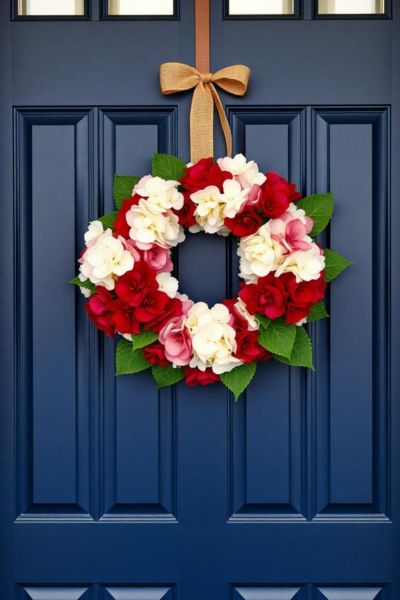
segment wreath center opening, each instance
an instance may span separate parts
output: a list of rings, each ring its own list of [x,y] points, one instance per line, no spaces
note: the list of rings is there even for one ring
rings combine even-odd
[[[181,292],[187,294],[194,302],[201,301],[206,302],[211,306],[216,303],[222,302],[227,295],[229,267],[229,253],[231,246],[226,237],[199,232],[195,234],[186,231],[186,238],[176,251],[178,268],[176,275],[179,279]],[[234,252],[236,254],[236,243]]]

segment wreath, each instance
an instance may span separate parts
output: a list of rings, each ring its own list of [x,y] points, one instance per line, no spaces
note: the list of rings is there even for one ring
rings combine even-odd
[[[79,275],[70,281],[77,285],[87,300],[84,305],[89,319],[109,337],[122,336],[116,348],[116,375],[134,374],[150,368],[159,389],[183,380],[190,386],[211,384],[220,381],[238,398],[252,380],[258,363],[274,359],[292,366],[312,368],[312,345],[304,324],[328,317],[324,301],[327,285],[349,265],[350,261],[332,250],[321,247],[314,239],[327,227],[333,213],[333,197],[331,193],[301,197],[295,186],[274,172],[263,174],[254,161],[247,161],[243,154],[218,159],[206,158],[188,166],[172,155],[154,154],[151,174],[143,177],[115,176],[113,190],[116,211],[91,222],[85,234],[85,247],[79,259]],[[238,296],[210,307],[204,302],[194,302],[179,291],[179,281],[171,274],[174,268],[172,249],[185,240],[185,230],[226,236],[231,234],[237,238],[241,282]]]

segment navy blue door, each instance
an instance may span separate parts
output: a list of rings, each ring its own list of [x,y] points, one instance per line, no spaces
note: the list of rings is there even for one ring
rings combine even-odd
[[[112,209],[112,174],[143,174],[149,169],[152,151],[177,153],[188,160],[188,113],[191,94],[162,98],[158,85],[158,65],[167,60],[194,63],[193,0],[181,0],[177,19],[103,19],[98,0],[88,2],[86,19],[19,19],[17,1],[11,18],[8,0],[1,2],[0,71],[1,340],[0,495],[2,600],[374,600],[400,599],[399,271],[400,119],[400,12],[397,1],[384,18],[316,18],[309,0],[297,3],[298,18],[230,18],[221,0],[212,1],[212,68],[243,62],[253,69],[249,93],[241,100],[223,96],[232,126],[235,150],[244,152],[266,170],[277,170],[307,193],[335,191],[336,213],[329,234],[332,246],[355,263],[332,287],[329,321],[311,327],[317,355],[315,374],[276,363],[261,367],[246,396],[235,404],[220,384],[203,389],[178,388],[157,393],[148,373],[115,379],[112,343],[98,336],[86,319],[79,295],[67,282],[76,271],[75,261],[88,220]],[[217,302],[237,285],[235,249],[218,236],[191,236],[179,251],[179,273],[183,289],[196,299]],[[222,140],[218,137],[216,154],[223,155]]]

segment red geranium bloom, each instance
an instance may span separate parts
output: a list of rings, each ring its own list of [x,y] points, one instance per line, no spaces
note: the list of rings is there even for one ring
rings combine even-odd
[[[156,342],[144,348],[143,354],[145,359],[152,365],[157,365],[166,366],[171,363],[166,359],[165,354],[165,349],[163,345],[158,342]]]
[[[244,208],[244,209],[233,218],[225,218],[224,221],[225,226],[237,237],[243,237],[254,234],[259,228],[262,225],[263,221],[260,215],[252,207]]]
[[[129,236],[130,227],[126,220],[126,215],[132,206],[136,206],[141,198],[139,195],[135,194],[134,196],[123,201],[122,205],[118,212],[118,215],[114,223],[113,228],[115,233],[127,239]]]
[[[143,261],[138,261],[135,264],[133,269],[119,278],[116,284],[115,289],[117,296],[131,306],[136,307],[142,304],[144,298],[150,290],[157,290],[158,286],[156,279],[156,273]]]
[[[196,220],[194,215],[196,207],[195,203],[191,201],[190,197],[190,193],[184,193],[184,203],[183,207],[179,210],[172,210],[178,216],[179,222],[183,227],[188,228],[195,224]]]
[[[276,278],[272,272],[265,277],[259,278],[256,284],[244,285],[240,290],[239,295],[246,304],[247,310],[252,314],[258,313],[266,316],[271,319],[276,319],[283,315],[285,311],[285,305],[286,293],[285,286],[281,278]]]
[[[181,300],[177,298],[172,299],[164,294],[167,298],[167,301],[163,309],[156,313],[154,315],[151,319],[144,323],[144,328],[157,332],[161,330],[168,321],[175,317],[181,316],[183,313]]]
[[[131,306],[120,300],[116,300],[113,304],[114,313],[112,318],[115,325],[116,329],[119,333],[126,334],[134,334],[136,335],[140,333],[140,325],[136,318],[135,313],[135,309]]]
[[[306,281],[297,283],[294,274],[287,280],[287,289],[292,300],[298,304],[305,304],[310,303],[314,304],[324,298],[326,288],[326,284],[324,280],[324,272],[322,272],[318,280]]]
[[[205,158],[198,161],[197,163],[190,167],[186,167],[185,174],[180,180],[180,182],[185,189],[190,192],[195,192],[208,186],[217,186],[222,191],[223,182],[227,179],[232,179],[232,174],[226,171],[222,171],[218,164],[214,162],[213,158]]]
[[[258,343],[258,338],[259,334],[258,331],[238,331],[236,334],[237,349],[235,356],[243,362],[245,363],[256,362],[270,359],[272,355]]]
[[[136,307],[135,314],[137,319],[142,323],[146,323],[163,313],[169,299],[169,296],[163,292],[156,289],[148,289],[145,294],[140,305]]]
[[[206,369],[204,372],[196,368],[185,367],[185,383],[189,386],[203,385],[203,386],[215,383],[220,380],[220,376],[216,374],[210,369]]]
[[[288,209],[290,202],[294,202],[301,198],[301,194],[296,191],[296,187],[294,184],[290,184],[283,178],[276,173],[270,171],[267,175],[267,179],[261,187],[260,192],[259,205],[265,216],[269,218],[279,218]]]
[[[113,298],[111,292],[101,286],[97,286],[95,292],[84,305],[86,311],[89,319],[94,323],[96,327],[110,337],[115,336],[115,326],[112,318],[113,314],[112,306],[113,304]]]
[[[319,279],[307,282],[303,282],[297,283],[294,275],[289,275],[286,281],[286,286],[290,299],[287,304],[285,318],[286,322],[290,324],[297,323],[303,319],[308,317],[312,307],[315,303],[323,299],[325,294],[326,284],[324,280],[324,273],[321,273]]]

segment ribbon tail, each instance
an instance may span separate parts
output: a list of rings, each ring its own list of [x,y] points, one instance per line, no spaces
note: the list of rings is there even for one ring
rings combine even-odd
[[[209,86],[199,82],[194,91],[193,96],[190,115],[190,128],[191,132],[190,139],[190,146],[191,162],[194,163],[203,158],[213,157],[214,153],[213,134],[213,120],[214,104],[212,92]]]
[[[216,89],[212,82],[209,85],[210,89],[219,117],[221,126],[225,139],[227,154],[230,157],[232,154],[232,137],[231,130],[229,124],[222,102]]]

